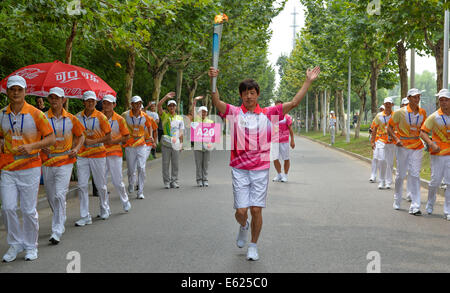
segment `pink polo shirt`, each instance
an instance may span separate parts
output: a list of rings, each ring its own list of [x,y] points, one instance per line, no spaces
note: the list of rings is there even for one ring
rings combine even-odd
[[[279,121],[283,119],[283,115],[282,104],[270,107],[262,108],[258,105],[253,112],[249,112],[244,106],[238,107],[228,104],[224,114],[220,114],[221,117],[226,117],[229,122],[230,132],[232,143],[230,166],[238,169],[251,170],[264,170],[270,168],[270,152],[272,125],[278,124]]]
[[[280,121],[278,125],[279,133],[279,143],[289,143],[289,137],[290,135],[289,126],[292,125],[292,120],[291,116],[286,114],[284,117],[284,119]],[[274,140],[276,143],[277,139],[277,136],[275,136]]]

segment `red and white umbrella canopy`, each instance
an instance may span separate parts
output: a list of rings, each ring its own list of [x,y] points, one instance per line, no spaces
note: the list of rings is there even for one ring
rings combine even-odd
[[[26,91],[27,95],[32,95],[45,97],[48,96],[49,90],[54,87],[59,87],[63,89],[66,97],[75,98],[82,98],[84,91],[94,91],[99,99],[102,99],[105,95],[110,94],[116,97],[116,92],[104,81],[99,77],[90,71],[86,69],[73,65],[66,64],[59,61],[55,61],[51,63],[42,63],[27,66],[17,70],[2,80],[0,84],[0,89],[2,93],[6,93],[6,87],[8,78],[13,75],[18,75],[23,77],[27,83],[27,87]]]

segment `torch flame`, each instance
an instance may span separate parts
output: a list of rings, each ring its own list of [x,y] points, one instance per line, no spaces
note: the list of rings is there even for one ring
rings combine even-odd
[[[220,24],[224,22],[228,21],[228,16],[224,13],[222,14],[216,15],[215,18],[214,23],[216,24]]]

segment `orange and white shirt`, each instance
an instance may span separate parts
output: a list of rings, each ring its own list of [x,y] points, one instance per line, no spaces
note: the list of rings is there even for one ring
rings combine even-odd
[[[156,147],[156,142],[155,140],[152,144],[149,140],[150,138],[150,136],[149,132],[146,126],[145,129],[145,141],[147,146],[152,147]],[[150,123],[152,128],[152,132],[154,132],[158,127],[158,126],[155,121],[151,116],[149,116],[150,120]]]
[[[103,137],[111,132],[111,128],[107,118],[104,114],[99,111],[95,109],[92,114],[88,117],[84,114],[84,110],[76,115],[78,119],[83,125],[85,128],[84,132],[86,139],[98,139]],[[106,157],[106,149],[103,143],[87,146],[83,145],[80,150],[78,154],[79,157],[90,158],[101,158]]]
[[[441,108],[432,114],[426,119],[424,124],[421,129],[425,132],[428,133],[432,132],[432,140],[438,145],[440,149],[440,153],[431,153],[432,155],[436,155],[443,156],[450,155],[450,116],[444,114]]]
[[[418,114],[415,114],[408,103],[408,105],[394,112],[390,120],[389,119],[389,123],[397,132],[398,137],[402,142],[402,143],[405,148],[412,149],[416,150],[424,148],[423,144],[419,137],[421,128],[427,117],[425,109],[419,108]]]
[[[130,134],[124,118],[115,112],[113,112],[113,116],[109,119],[109,123],[111,127],[111,139],[114,140],[121,138]],[[123,155],[121,142],[116,144],[105,144],[106,152],[106,156],[117,156],[122,157]]]
[[[20,112],[16,115],[11,111],[10,104],[0,112],[0,138],[4,138],[4,153],[0,157],[0,166],[2,170],[9,171],[15,171],[28,169],[42,166],[41,158],[39,156],[40,149],[33,150],[30,155],[23,155],[17,150],[19,146],[34,143],[42,140],[42,138],[52,134],[53,130],[48,119],[43,112],[25,102]]]
[[[76,117],[68,112],[64,109],[62,110],[62,114],[60,118],[55,117],[51,109],[44,114],[49,120],[56,137],[56,144],[50,147],[50,154],[48,157],[45,153],[41,153],[43,165],[49,167],[57,167],[74,163],[76,162],[76,158],[69,158],[68,153],[72,148],[73,144],[73,135],[78,137],[82,136],[85,129],[84,127]]]
[[[373,121],[372,125],[372,129],[373,128],[377,127],[377,131],[375,139],[375,141],[379,141],[384,143],[387,144],[392,144],[393,142],[392,138],[390,138],[387,132],[388,123],[392,115],[386,115],[385,111],[381,111],[383,112],[378,113]]]
[[[133,116],[132,109],[123,113],[122,116],[125,120],[130,133],[130,136],[125,146],[126,147],[137,147],[141,146],[146,145],[145,139],[145,135],[149,132],[148,129],[152,131],[150,118],[145,112],[141,111],[138,117]]]

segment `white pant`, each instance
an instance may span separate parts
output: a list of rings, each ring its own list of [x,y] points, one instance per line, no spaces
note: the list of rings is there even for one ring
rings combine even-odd
[[[331,142],[332,146],[335,142],[335,131],[336,133],[335,129],[336,130],[335,126],[330,126]]]
[[[255,171],[232,168],[232,182],[234,198],[234,209],[247,208],[253,206],[266,208],[266,201],[269,179],[269,169],[263,170],[259,170]]]
[[[386,175],[385,179],[387,184],[391,185],[393,182],[393,171],[394,161],[395,145],[393,144],[386,144],[385,146],[385,150],[386,170]]]
[[[450,156],[441,156],[431,155],[431,180],[429,184],[428,200],[427,205],[427,209],[433,209],[436,199],[436,194],[439,187],[443,179],[445,184],[450,184]],[[445,192],[444,214],[450,214],[450,186],[448,186]]]
[[[136,180],[135,170],[137,169],[138,176],[137,180],[138,184],[138,195],[143,194],[144,183],[146,176],[146,160],[149,153],[146,144],[138,147],[125,147],[127,167],[128,181],[129,186],[135,186]]]
[[[392,144],[386,144],[377,140],[375,149],[373,154],[372,167],[372,173],[371,178],[375,179],[377,176],[377,171],[379,168],[380,176],[380,181],[390,185],[392,184],[393,165],[395,146]]]
[[[123,182],[122,167],[123,162],[123,158],[120,156],[107,156],[106,159],[106,170],[105,179],[107,184],[108,178],[108,173],[112,174],[111,175],[111,179],[114,186],[119,195],[123,205],[124,204],[125,204],[129,201],[125,186]]]
[[[42,167],[44,183],[48,201],[51,208],[53,212],[52,225],[52,233],[56,234],[60,238],[65,231],[66,213],[66,196],[68,192],[72,170],[73,168],[73,164],[62,165],[64,166],[54,167],[50,167],[44,166]]]
[[[402,198],[403,186],[403,182],[408,172],[408,184],[411,189],[411,197],[412,201],[411,203],[410,210],[415,209],[420,209],[420,172],[422,163],[423,151],[422,149],[418,150],[409,149],[402,147],[397,147],[397,173],[395,181],[395,190],[394,199],[397,205],[400,205]]]
[[[107,192],[106,179],[105,175],[106,173],[106,158],[90,158],[78,157],[77,162],[78,185],[79,189],[80,203],[80,213],[82,218],[86,217],[90,215],[89,210],[88,183],[90,175],[92,171],[92,177],[99,194],[100,202],[100,215],[107,213],[110,213],[109,200]]]
[[[7,243],[10,245],[18,245],[27,250],[37,248],[38,242],[38,237],[39,225],[37,208],[36,210],[41,171],[41,167],[37,167],[24,170],[14,171],[1,171],[1,178],[0,187],[2,203],[2,212],[7,233]],[[18,206],[18,200],[20,200],[20,208],[22,212],[23,220],[23,226],[21,225],[17,214]]]

